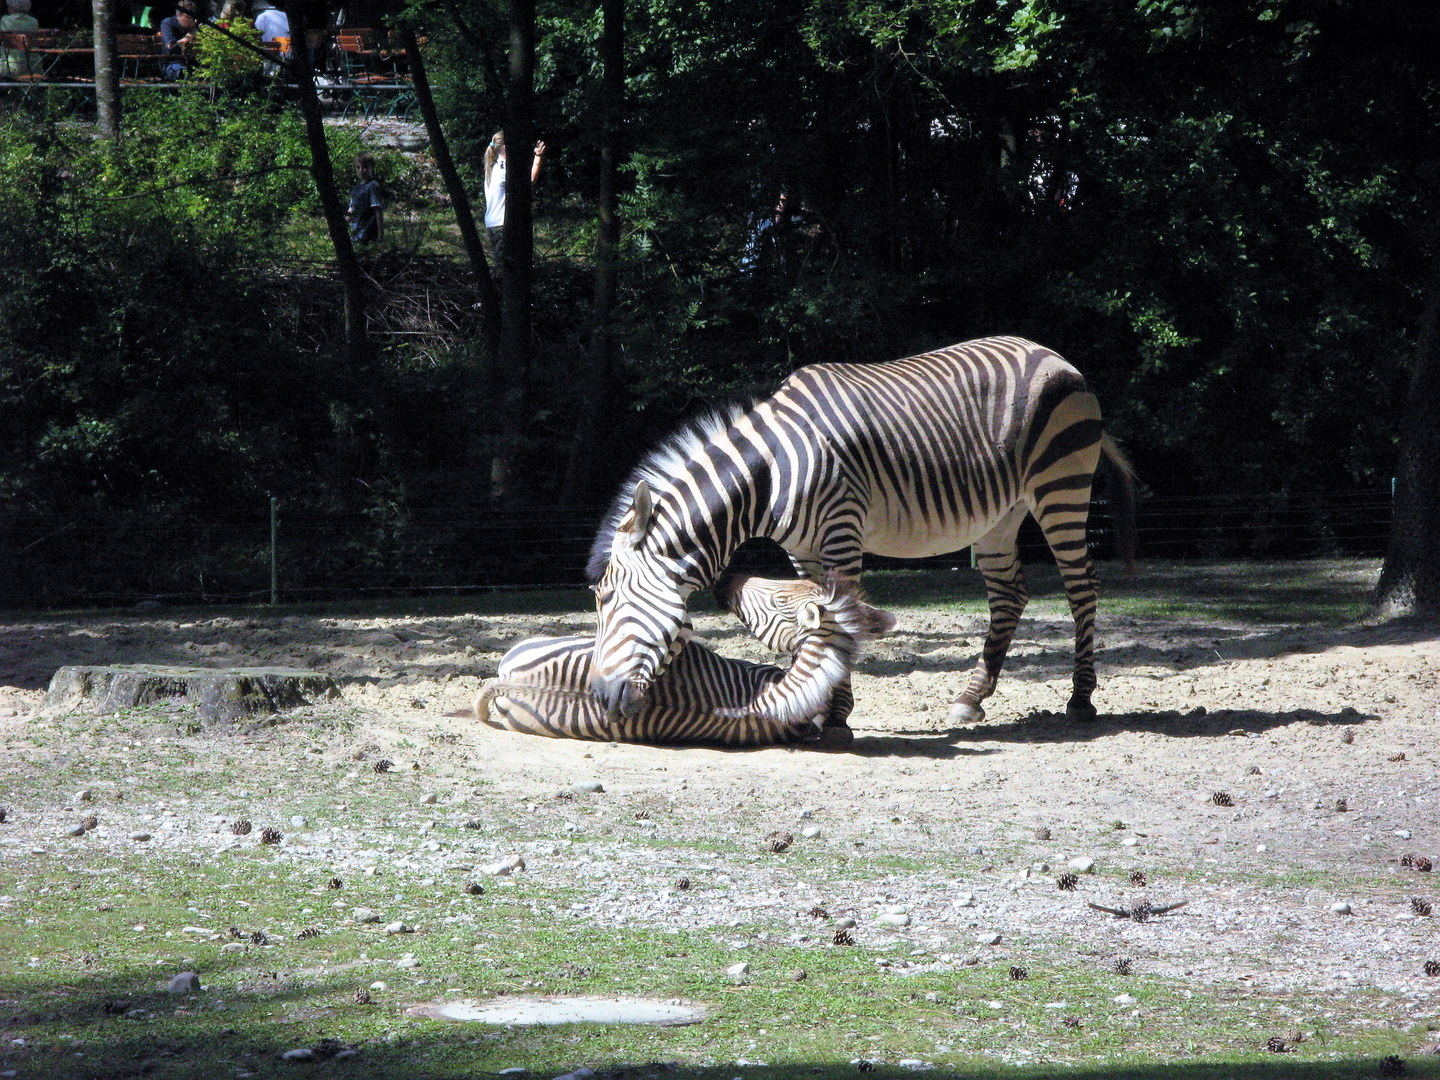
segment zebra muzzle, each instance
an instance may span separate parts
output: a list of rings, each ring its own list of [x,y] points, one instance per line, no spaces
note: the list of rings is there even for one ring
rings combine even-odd
[[[606,677],[598,675],[592,678],[591,688],[603,707],[608,720],[613,721],[622,717],[632,719],[637,715],[644,700],[645,692],[635,683],[626,677]]]

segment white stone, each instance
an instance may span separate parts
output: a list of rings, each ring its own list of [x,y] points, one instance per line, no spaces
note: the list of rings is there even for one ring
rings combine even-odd
[[[367,907],[357,907],[352,910],[352,916],[357,922],[364,923],[378,923],[382,920],[380,914],[372,909]]]
[[[1352,908],[1350,904],[1343,901],[1337,901],[1330,906],[1330,911],[1339,914],[1347,915],[1352,914]]]
[[[490,876],[508,876],[518,871],[523,871],[527,868],[524,859],[519,854],[514,854],[494,862],[480,867],[481,872]]]
[[[79,837],[85,835],[86,831],[84,824],[80,825],[77,825],[67,830],[65,835],[69,837]]]
[[[1067,865],[1070,870],[1077,873],[1088,873],[1093,872],[1095,864],[1094,858],[1083,856],[1079,856],[1069,860]]]
[[[129,833],[128,839],[137,842],[148,842],[151,838],[151,833],[140,831]]]
[[[234,954],[246,951],[246,944],[239,942],[231,942],[222,946],[220,950],[221,954]]]
[[[749,962],[739,962],[728,966],[725,970],[725,974],[732,978],[737,978],[742,977],[749,973],[750,967]]]
[[[307,827],[308,823],[306,818],[301,815],[292,815],[289,820],[290,826],[296,829],[303,829]]]
[[[819,837],[821,833],[821,829],[817,826],[813,825],[802,827],[801,834],[803,838],[811,839]]]
[[[1129,994],[1121,994],[1113,998],[1114,1003],[1122,1005],[1128,1005],[1135,1004],[1137,1000],[1135,997]]]
[[[73,801],[78,803],[91,801],[94,798],[92,789],[87,788],[79,791],[73,796]]]
[[[997,945],[1001,943],[1002,939],[1002,935],[995,932],[985,932],[977,935],[977,942],[983,945]]]
[[[422,798],[421,803],[423,805],[436,805],[438,802],[438,795],[432,792],[427,794]]]
[[[392,935],[414,933],[413,929],[402,921],[396,921],[385,926],[385,932]]]
[[[1127,837],[1121,841],[1121,846],[1132,848],[1138,846],[1139,842],[1138,838],[1134,837]]]
[[[597,780],[591,780],[589,781],[583,781],[572,785],[572,790],[578,794],[604,793],[605,789],[602,783]]]
[[[897,927],[902,927],[910,925],[911,919],[909,913],[889,912],[882,912],[876,916],[876,921],[883,925]]]
[[[1396,829],[1394,835],[1402,839],[1410,839],[1412,835],[1411,831],[1407,829]]]
[[[280,1055],[282,1060],[289,1063],[305,1063],[315,1061],[315,1054],[312,1048],[304,1047],[306,1048],[298,1048],[287,1051]]]

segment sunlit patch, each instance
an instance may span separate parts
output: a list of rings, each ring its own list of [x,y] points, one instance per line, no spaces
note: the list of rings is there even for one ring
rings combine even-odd
[[[675,1001],[582,996],[568,997],[507,997],[502,1000],[483,1001],[463,1000],[440,1004],[421,1004],[408,1009],[406,1014],[430,1018],[501,1025],[544,1026],[575,1023],[636,1024],[666,1026],[680,1026],[698,1023],[705,1018],[704,1008]]]

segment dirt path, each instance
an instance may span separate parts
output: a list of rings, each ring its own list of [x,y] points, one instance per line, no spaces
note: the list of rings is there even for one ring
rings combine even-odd
[[[307,665],[343,678],[351,730],[302,726],[306,712],[262,737],[279,749],[275,770],[312,746],[334,766],[365,750],[423,770],[442,807],[463,802],[475,784],[538,815],[527,848],[531,873],[574,884],[578,867],[611,862],[617,877],[597,873],[590,919],[726,927],[736,916],[735,901],[695,899],[684,916],[642,900],[671,879],[676,862],[647,856],[656,839],[740,838],[814,823],[833,860],[829,874],[801,881],[761,858],[731,859],[722,869],[793,935],[806,927],[801,911],[812,902],[866,921],[886,905],[906,907],[912,925],[893,932],[895,971],[1005,957],[1014,948],[1132,958],[1156,975],[1311,992],[1373,988],[1394,996],[1397,1022],[1435,1018],[1440,981],[1420,974],[1423,959],[1440,957],[1434,919],[1414,916],[1410,897],[1440,901],[1434,877],[1400,866],[1401,855],[1417,853],[1440,863],[1440,630],[1416,625],[1330,630],[1100,614],[1100,720],[1082,727],[1065,723],[1071,627],[1057,605],[1043,605],[1021,625],[1006,676],[983,725],[948,730],[945,706],[975,658],[984,617],[902,610],[897,634],[871,648],[856,675],[855,747],[846,754],[786,749],[728,752],[543,741],[491,731],[442,714],[467,705],[504,650],[522,636],[591,630],[589,615],[347,618],[289,615],[176,620],[159,612],[12,621],[0,627],[0,736],[33,768],[61,751],[40,745],[33,717],[49,673],[62,664],[125,662]],[[604,840],[582,858],[567,838],[596,825],[553,794],[592,777],[606,786]],[[701,635],[727,655],[765,658],[734,624],[709,615],[696,620]],[[1179,913],[1139,924],[1094,912],[1084,901],[1124,908],[1141,902],[1189,901]],[[1055,876],[1079,856],[1096,860],[1075,894],[1057,890]],[[849,860],[870,860],[865,876],[846,871]],[[634,820],[637,807],[655,810],[644,829]],[[184,740],[203,754],[212,735]]]

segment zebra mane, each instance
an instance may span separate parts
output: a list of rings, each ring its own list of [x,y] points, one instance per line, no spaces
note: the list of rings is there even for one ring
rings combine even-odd
[[[609,562],[614,536],[620,522],[630,507],[635,485],[642,479],[648,482],[653,490],[666,490],[672,485],[668,482],[681,473],[699,449],[723,435],[734,422],[752,409],[760,397],[750,395],[711,407],[685,420],[644,455],[620,486],[603,518],[591,547],[586,569],[588,581],[594,585],[602,577]]]

